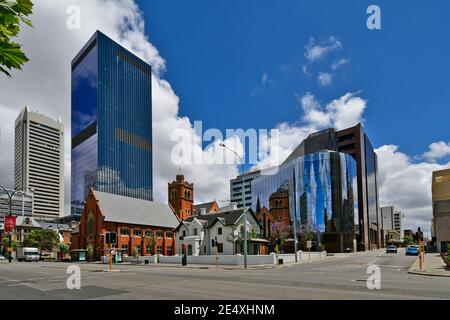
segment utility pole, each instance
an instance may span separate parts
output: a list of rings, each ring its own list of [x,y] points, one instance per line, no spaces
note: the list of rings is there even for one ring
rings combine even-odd
[[[297,245],[297,241],[296,222],[296,208],[297,210],[296,199],[297,195],[296,194],[296,183],[295,168],[293,164],[293,208],[294,206],[293,215],[293,223],[294,243],[294,248],[295,260],[296,264],[298,261],[297,250],[298,250]]]
[[[245,188],[244,184],[245,176],[244,178],[245,173],[245,169],[244,162],[241,156],[235,151],[226,146],[224,143],[220,143],[219,145],[224,148],[234,153],[240,160],[242,168],[242,190],[241,194],[242,198],[242,208],[243,212],[244,228],[243,232],[244,242],[244,268],[247,269],[247,257],[248,253],[247,234],[247,211],[245,208]]]

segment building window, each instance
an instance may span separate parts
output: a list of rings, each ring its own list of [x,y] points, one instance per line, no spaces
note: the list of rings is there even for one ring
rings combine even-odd
[[[140,245],[136,245],[134,251],[139,253],[140,256],[141,253],[141,246]]]
[[[121,229],[120,227],[120,234],[123,235],[130,235],[130,229],[126,227],[122,227]]]
[[[87,222],[87,234],[89,235],[93,235],[95,232],[95,221],[94,216],[92,211],[90,211],[89,214]]]
[[[218,253],[223,253],[223,244],[221,243],[217,243],[217,249]]]
[[[198,229],[196,228],[192,231],[194,231],[194,236],[197,236],[198,234]]]
[[[123,254],[128,255],[128,245],[123,245],[121,246],[122,252]]]
[[[163,231],[159,230],[156,231],[156,235],[158,238],[162,238],[163,236]]]
[[[173,238],[173,233],[171,231],[167,231],[169,232],[166,232],[166,237],[169,238]]]
[[[211,241],[211,247],[215,247],[215,241],[213,238]]]
[[[148,237],[152,237],[153,235],[153,230],[149,229],[148,228],[145,232],[145,235]]]
[[[172,246],[168,246],[167,249],[167,255],[172,255]]]
[[[218,229],[218,235],[222,235],[222,229],[220,226]]]
[[[207,251],[207,247],[205,246],[204,246],[204,253],[205,255]]]
[[[134,228],[136,229],[133,229],[133,235],[136,236],[142,236],[142,229],[138,228]]]
[[[147,245],[146,248],[146,253],[149,254],[153,254],[153,247],[151,245]]]
[[[157,254],[162,254],[163,253],[162,248],[161,244],[160,246],[159,244],[157,247]]]
[[[183,230],[182,235],[184,237],[186,237],[186,230]]]

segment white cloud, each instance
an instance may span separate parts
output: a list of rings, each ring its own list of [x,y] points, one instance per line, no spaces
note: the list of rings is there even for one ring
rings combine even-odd
[[[331,66],[331,68],[333,71],[336,70],[342,66],[349,63],[350,61],[350,60],[345,58],[341,58],[341,59],[335,61]]]
[[[431,161],[435,161],[441,159],[450,155],[450,143],[447,143],[443,141],[433,143],[429,145],[429,151],[425,152],[423,156],[427,159]]]
[[[175,142],[170,140],[172,130],[179,128],[193,128],[189,118],[178,117],[179,99],[168,82],[160,78],[166,67],[164,60],[145,35],[142,15],[134,1],[130,0],[107,1],[101,0],[41,0],[36,1],[32,18],[34,28],[23,27],[19,40],[31,59],[20,72],[14,72],[12,79],[0,76],[0,112],[2,116],[1,127],[2,131],[0,161],[0,184],[12,187],[13,181],[13,132],[14,122],[20,111],[27,104],[33,109],[55,118],[61,116],[65,126],[65,192],[66,213],[69,213],[70,197],[70,69],[71,60],[97,29],[103,32],[152,65],[154,73],[152,81],[153,103],[154,197],[156,201],[167,202],[167,182],[173,179],[178,170],[178,166],[170,161],[170,151]],[[192,165],[181,168],[186,178],[194,181],[196,188],[196,202],[209,200],[215,195],[229,195],[229,179],[237,174],[236,167],[221,165]],[[69,16],[66,12],[67,8],[74,3],[81,8],[81,30],[68,30],[65,22]],[[198,136],[193,147],[200,147],[200,140]]]
[[[432,172],[438,170],[444,169],[449,167],[450,163],[445,164],[441,164],[426,162],[414,162],[411,157],[399,151],[399,147],[394,145],[385,145],[375,150],[378,157],[379,176],[378,174],[380,205],[385,206],[393,205],[404,212],[405,217],[404,224],[404,229],[412,229],[416,230],[418,226],[429,233],[432,215],[431,188]]]
[[[327,86],[331,84],[333,79],[333,75],[329,73],[327,73],[319,72],[319,74],[317,78],[318,84],[321,86]]]
[[[305,47],[305,55],[306,59],[310,62],[314,62],[322,59],[328,54],[333,51],[337,50],[342,49],[342,45],[338,37],[332,36],[324,40],[317,41],[314,37],[310,37],[309,41]]]
[[[294,149],[300,143],[310,134],[328,128],[333,127],[339,130],[353,126],[364,121],[362,116],[366,106],[366,101],[352,93],[348,93],[341,97],[329,102],[326,106],[322,106],[313,94],[308,92],[304,95],[297,98],[302,109],[303,113],[298,123],[294,124],[286,122],[280,123],[274,128],[278,130],[278,138],[279,143],[274,149],[272,153],[266,154],[266,150],[263,145],[260,154],[261,158],[259,163],[255,167],[259,169],[274,165],[277,159],[284,161]]]

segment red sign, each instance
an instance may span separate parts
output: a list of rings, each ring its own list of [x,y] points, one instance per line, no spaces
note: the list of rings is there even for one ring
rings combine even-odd
[[[182,248],[184,251],[187,247],[187,244],[186,243],[182,243]]]
[[[13,231],[16,227],[16,217],[14,216],[5,216],[5,221],[4,226],[5,232],[9,232]]]

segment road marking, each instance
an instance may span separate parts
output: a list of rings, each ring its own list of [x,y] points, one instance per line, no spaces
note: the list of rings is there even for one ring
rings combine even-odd
[[[0,281],[0,283],[15,282],[19,282],[22,280],[3,280],[5,281]]]
[[[9,287],[13,287],[17,286],[30,285],[30,283],[22,282],[24,283],[11,284],[7,286]]]
[[[44,277],[40,277],[38,278],[33,278],[25,279],[28,281],[32,281],[46,279]]]

